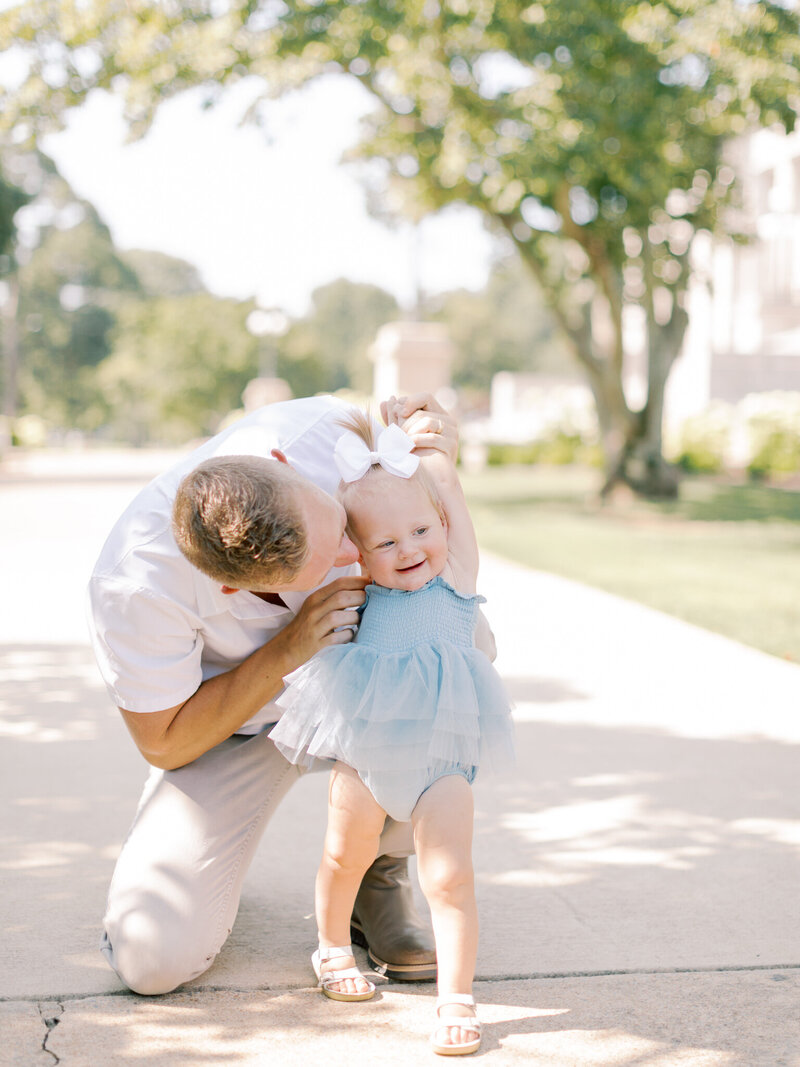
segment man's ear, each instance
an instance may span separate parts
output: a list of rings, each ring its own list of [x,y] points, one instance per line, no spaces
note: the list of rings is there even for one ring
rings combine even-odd
[[[284,453],[278,449],[271,449],[271,456],[280,462],[284,464],[289,465],[288,461]]]
[[[226,595],[230,595],[235,593],[239,591],[239,589],[230,587],[226,585],[222,585],[221,588],[222,593]]]

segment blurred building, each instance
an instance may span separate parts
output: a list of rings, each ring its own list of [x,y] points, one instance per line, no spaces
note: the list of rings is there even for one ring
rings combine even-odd
[[[499,440],[516,443],[545,439],[557,432],[590,438],[596,435],[597,427],[594,398],[588,385],[582,381],[546,375],[529,373],[498,372],[491,381],[490,418],[470,428],[472,439]]]
[[[693,246],[694,276],[689,295],[690,322],[682,353],[668,382],[667,415],[670,422],[705,409],[713,399],[735,403],[748,394],[776,391],[800,391],[800,134],[763,128],[730,144],[729,161],[739,183],[740,203],[731,222],[750,239],[745,243],[699,235]]]
[[[379,331],[368,351],[369,358],[374,364],[373,394],[377,401],[393,395],[400,396],[424,391],[438,396],[450,390],[451,368],[455,350],[446,328],[442,323],[399,321],[386,324]]]

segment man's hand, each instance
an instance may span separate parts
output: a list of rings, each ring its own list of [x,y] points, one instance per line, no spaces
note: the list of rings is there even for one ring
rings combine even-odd
[[[419,393],[406,397],[391,397],[380,405],[381,415],[386,425],[394,423],[411,436],[417,449],[429,448],[441,452],[454,464],[457,458],[458,446],[458,426],[455,417],[449,413],[429,393]]]
[[[354,634],[352,627],[359,625],[359,614],[356,609],[364,603],[365,597],[364,590],[370,579],[359,576],[348,576],[337,579],[308,596],[293,620],[273,638],[271,643],[286,661],[289,667],[284,676],[306,661],[323,648],[352,641]]]
[[[352,641],[353,629],[337,629],[357,625],[359,617],[356,608],[364,602],[367,579],[355,576],[339,578],[309,596],[292,622],[233,669],[205,680],[188,700],[171,708],[144,714],[120,710],[140,752],[152,765],[166,769],[175,769],[199,757],[235,732],[260,709],[281,691],[285,677],[325,646]]]

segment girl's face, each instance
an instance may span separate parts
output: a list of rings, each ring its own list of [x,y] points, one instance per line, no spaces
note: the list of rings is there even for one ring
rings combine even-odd
[[[372,479],[347,502],[350,521],[354,531],[363,562],[373,582],[385,587],[411,591],[418,589],[442,572],[448,557],[447,528],[428,495],[415,479],[404,479],[389,475]]]

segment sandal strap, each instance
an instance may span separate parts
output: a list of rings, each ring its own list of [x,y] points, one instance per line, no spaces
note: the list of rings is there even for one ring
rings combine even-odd
[[[452,1016],[440,1016],[437,1020],[435,1028],[436,1033],[442,1028],[457,1027],[466,1030],[476,1032],[479,1036],[481,1033],[481,1021],[476,1017]]]
[[[438,1012],[440,1007],[451,1004],[457,1004],[470,1007],[475,1007],[475,1003],[474,996],[469,994],[450,993],[438,996],[436,1003],[436,1011]]]
[[[345,946],[329,946],[325,947],[321,946],[318,949],[318,957],[321,964],[327,962],[333,958],[340,957],[354,956],[352,945]]]
[[[321,975],[320,980],[323,984],[334,982],[338,982],[347,979],[351,979],[362,978],[370,984],[368,978],[367,980],[357,966],[340,970],[330,970],[325,972]]]
[[[437,1019],[435,1032],[442,1028],[449,1027],[455,1027],[474,1032],[480,1037],[481,1031],[481,1021],[475,1016],[440,1015],[439,1011],[443,1007],[456,1004],[474,1008],[475,1004],[474,996],[468,994],[449,993],[438,996],[436,1004]]]

